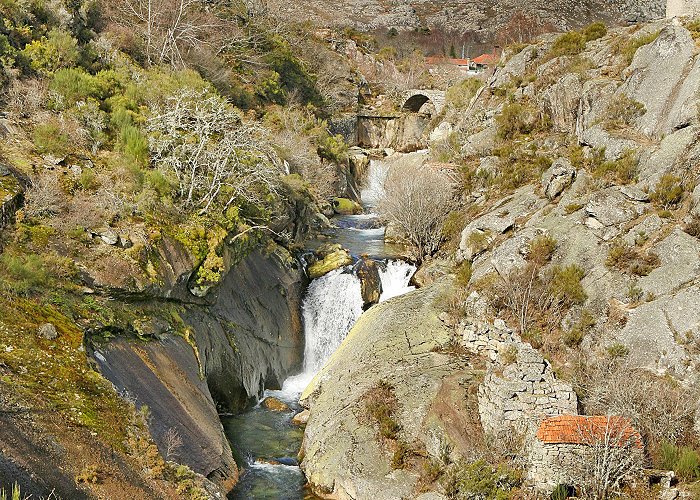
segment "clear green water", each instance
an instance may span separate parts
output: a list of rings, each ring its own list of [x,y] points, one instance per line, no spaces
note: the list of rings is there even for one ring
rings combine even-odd
[[[297,402],[298,394],[269,390],[268,394],[286,402],[294,411],[287,413],[274,412],[261,407],[256,407],[242,414],[222,418],[225,431],[231,443],[236,460],[241,470],[241,478],[235,489],[227,498],[239,500],[247,499],[264,500],[306,500],[317,499],[305,487],[305,479],[297,464],[297,455],[300,449],[303,436],[303,428],[291,424],[292,417],[301,410]],[[255,464],[257,459],[278,461],[288,465]]]

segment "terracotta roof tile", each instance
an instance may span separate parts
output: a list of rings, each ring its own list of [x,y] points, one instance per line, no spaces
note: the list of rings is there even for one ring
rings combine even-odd
[[[483,65],[488,65],[495,64],[497,59],[496,55],[490,54],[483,54],[471,60],[475,63]]]
[[[541,424],[536,434],[538,439],[547,444],[589,444],[605,438],[607,434],[612,441],[613,445],[624,446],[631,442],[636,448],[643,449],[642,437],[637,430],[633,428],[629,420],[623,417],[615,416],[589,416],[563,415],[545,419]]]

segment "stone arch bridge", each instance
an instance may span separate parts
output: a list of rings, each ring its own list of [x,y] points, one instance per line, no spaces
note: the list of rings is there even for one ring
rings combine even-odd
[[[402,110],[418,113],[425,104],[430,102],[434,106],[436,115],[437,114],[441,113],[445,104],[445,92],[438,90],[426,90],[412,89],[404,93]]]

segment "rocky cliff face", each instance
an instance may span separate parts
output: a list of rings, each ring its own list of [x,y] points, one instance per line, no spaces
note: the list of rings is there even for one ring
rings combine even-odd
[[[567,0],[557,0],[553,2],[537,1],[511,1],[501,0],[450,2],[439,2],[424,0],[406,0],[391,3],[374,0],[363,2],[352,0],[338,0],[331,2],[318,2],[313,0],[281,4],[280,8],[290,13],[300,13],[322,25],[341,26],[353,26],[363,30],[385,30],[393,27],[400,30],[424,27],[440,27],[449,31],[462,32],[470,31],[480,33],[484,39],[491,38],[500,29],[507,24],[514,13],[522,12],[539,20],[540,24],[550,24],[561,31],[576,28],[597,20],[618,23],[628,21],[641,21],[664,18],[666,2],[661,0],[630,0],[614,2],[591,0],[584,2],[575,2]]]
[[[218,413],[238,412],[258,400],[265,388],[279,388],[282,381],[301,364],[303,352],[303,335],[300,315],[303,273],[286,251],[279,248],[268,253],[258,250],[251,253],[226,273],[220,284],[201,300],[184,292],[168,294],[168,301],[154,307],[161,299],[151,298],[142,316],[133,322],[105,325],[93,332],[90,340],[93,356],[101,373],[139,407],[148,406],[151,417],[150,424],[151,432],[162,453],[166,452],[175,434],[182,442],[175,459],[190,466],[193,470],[215,481],[227,492],[237,480],[237,468],[219,418]],[[183,255],[175,252],[167,262],[186,261]],[[136,301],[126,306],[138,310],[144,305],[136,294]],[[119,331],[117,338],[110,340],[104,334]],[[121,300],[128,299],[128,294],[121,293]]]
[[[424,149],[427,144],[427,137],[431,119],[430,115],[411,113],[393,117],[360,117],[358,121],[358,142],[360,146],[372,149],[379,149],[390,148],[402,152],[409,152]]]
[[[618,32],[588,44],[578,58],[590,66],[583,71],[570,72],[572,57],[544,59],[553,40],[545,41],[514,56],[497,72],[461,122],[463,152],[480,151],[489,156],[499,146],[496,118],[504,106],[497,89],[512,86],[515,100],[525,106],[533,106],[546,114],[559,135],[549,134],[538,150],[556,161],[542,176],[539,187],[524,187],[489,208],[476,199],[482,211],[463,231],[458,258],[472,262],[474,282],[492,273],[505,277],[509,271],[523,265],[526,243],[543,232],[558,240],[555,263],[581,265],[585,271],[584,285],[588,306],[599,320],[590,341],[607,345],[620,341],[630,349],[630,360],[649,369],[694,377],[695,358],[677,332],[696,336],[693,290],[699,275],[695,257],[700,249],[700,241],[683,230],[692,222],[696,196],[690,189],[676,200],[676,213],[663,212],[672,206],[653,200],[665,190],[659,181],[673,177],[678,186],[692,186],[698,181],[697,160],[700,149],[697,105],[700,100],[697,48],[689,30],[672,22],[659,22],[632,33]],[[583,146],[584,154],[603,154],[609,167],[620,167],[626,158],[631,158],[631,170],[624,182],[601,180],[601,169],[573,168],[566,149],[571,136]],[[611,248],[625,244],[641,255],[658,255],[659,262],[642,273],[611,265]],[[630,62],[614,48],[618,40],[628,38],[641,45]],[[630,287],[640,287],[642,302],[629,296]],[[620,323],[613,318],[616,307],[624,309],[625,320]],[[679,316],[669,308],[669,303],[682,312]],[[495,157],[497,168],[503,168],[502,159]],[[477,125],[471,117],[482,117]],[[616,115],[630,113],[626,119]]]
[[[445,478],[455,463],[492,457],[493,449],[478,442],[480,436],[501,450],[508,449],[526,479],[523,487],[549,488],[527,474],[534,429],[546,416],[592,412],[624,415],[641,428],[649,442],[662,439],[644,426],[660,418],[637,414],[629,401],[596,400],[582,388],[593,387],[576,365],[621,367],[621,379],[602,378],[598,382],[600,391],[635,390],[636,376],[684,389],[683,432],[693,432],[693,414],[697,399],[698,368],[700,249],[700,172],[698,168],[700,137],[697,33],[677,22],[661,21],[639,27],[617,29],[565,55],[558,52],[562,39],[552,35],[504,59],[504,63],[465,109],[447,109],[441,129],[453,132],[432,140],[433,152],[447,139],[462,148],[453,162],[468,173],[464,201],[468,209],[458,248],[445,253],[460,264],[460,277],[469,281],[459,294],[441,292],[435,284],[367,311],[303,396],[311,412],[305,436],[302,465],[314,489],[330,498],[380,498],[419,497],[418,484],[432,499],[448,492],[418,473],[421,457],[440,462]],[[530,303],[542,317],[518,321],[518,312],[507,309],[523,270],[530,270],[529,280],[545,280],[567,269],[567,293],[577,294],[566,306],[560,296],[555,308],[542,305],[554,288],[540,288]],[[535,267],[532,249],[538,241],[551,246],[545,259]],[[377,420],[378,394],[386,402]],[[653,395],[662,408],[664,395]],[[647,402],[648,388],[639,396]]]

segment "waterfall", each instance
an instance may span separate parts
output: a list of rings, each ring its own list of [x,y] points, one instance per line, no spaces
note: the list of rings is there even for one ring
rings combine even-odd
[[[371,160],[367,172],[367,176],[364,187],[361,191],[361,198],[365,206],[371,210],[380,202],[384,192],[384,186],[389,170],[389,165],[385,162],[378,160]]]
[[[284,382],[283,392],[292,395],[302,392],[306,386],[340,344],[362,313],[363,304],[360,281],[355,275],[342,267],[312,281],[305,296],[302,308],[305,338],[304,369],[301,374],[289,378]]]
[[[354,274],[345,272],[341,268],[311,282],[303,306],[303,314],[306,343],[304,357],[304,369],[306,373],[314,374],[321,368],[323,364],[338,347],[361,314],[363,305],[360,281]]]
[[[416,288],[409,285],[410,280],[417,268],[414,265],[398,260],[388,261],[385,269],[380,269],[380,275],[383,291],[379,302],[383,302],[389,299],[410,292]]]

